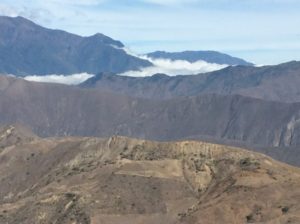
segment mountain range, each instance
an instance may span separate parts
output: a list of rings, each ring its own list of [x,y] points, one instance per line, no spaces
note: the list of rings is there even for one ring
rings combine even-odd
[[[156,100],[137,98],[101,90],[54,84],[29,82],[22,79],[5,76],[0,76],[0,124],[9,124],[18,123],[25,124],[41,137],[59,136],[93,136],[108,137],[112,135],[121,135],[146,139],[166,141],[181,139],[195,139],[212,141],[237,145],[249,146],[250,148],[271,147],[288,147],[300,145],[300,132],[299,119],[300,103],[287,103],[267,101],[236,95],[228,95],[206,94],[197,96],[183,97],[165,100]],[[297,149],[291,152],[297,153]]]
[[[61,74],[65,75],[79,73],[86,73],[95,74],[101,72],[113,72],[117,73],[124,72],[128,70],[136,70],[142,67],[145,67],[153,65],[148,61],[129,55],[122,49],[125,46],[119,41],[114,40],[102,34],[97,34],[88,37],[84,37],[68,33],[64,31],[48,29],[40,26],[22,17],[11,18],[11,17],[0,16],[0,73],[18,75],[16,76],[36,75]]]
[[[73,86],[28,82],[22,79],[9,76],[0,76],[0,124],[23,124],[42,137],[61,136],[91,136],[108,137],[114,134],[153,140],[168,141],[182,139],[195,139],[245,147],[265,153],[284,162],[299,165],[297,147],[300,143],[300,108],[299,104],[300,62],[295,61],[273,66],[256,67],[244,61],[216,52],[165,53],[161,52],[149,54],[148,57],[194,62],[198,60],[205,60],[216,63],[216,59],[233,60],[231,64],[241,63],[216,71],[197,75],[173,76],[162,74],[138,78],[115,75],[120,71],[139,69],[141,64],[151,66],[148,61],[127,54],[122,43],[100,34],[89,37],[82,37],[62,31],[43,28],[22,17],[0,17],[0,26],[4,28],[0,35],[2,53],[8,59],[14,55],[19,57],[15,64],[10,61],[2,61],[3,65],[22,71],[19,75],[33,74],[36,65],[41,67],[40,74],[61,73],[60,61],[73,67],[74,51],[79,57],[84,50],[84,57],[74,64],[81,67],[86,61],[91,61],[94,55],[100,55],[111,62],[103,64],[95,63],[98,67],[94,70],[64,70],[71,72],[95,72],[104,70],[78,86]],[[25,72],[24,68],[19,67],[19,62],[34,70]],[[44,53],[48,63],[33,63],[43,58]],[[123,68],[119,60],[119,55],[126,57]],[[65,47],[75,44],[71,51],[64,51]],[[23,60],[32,60],[32,63],[22,63]],[[58,58],[63,60],[52,63]],[[24,52],[34,56],[29,57]],[[51,71],[46,68],[58,70]],[[66,56],[71,61],[65,60]]]
[[[287,103],[300,102],[300,62],[294,61],[286,63],[272,66],[255,67],[251,66],[231,66],[214,72],[196,75],[172,76],[168,76],[164,74],[157,74],[150,77],[138,77],[114,76],[111,74],[102,73],[95,76],[79,85],[87,88],[96,88],[137,97],[152,99],[169,99],[178,97],[195,96],[202,94],[209,94],[232,95],[236,94],[270,101],[289,102]]]
[[[293,61],[277,65],[258,67],[244,60],[214,51],[154,52],[142,57],[128,53],[123,43],[101,34],[85,37],[58,30],[44,28],[22,17],[15,18],[0,16],[0,219],[0,223],[13,224],[61,224],[164,223],[168,224],[261,223],[300,223],[300,87],[300,62]],[[131,77],[119,75],[154,68],[158,61],[164,65],[181,64],[187,66],[209,63],[230,65],[225,68],[207,73],[171,76],[159,73],[148,77]],[[93,77],[78,85],[68,85],[27,81],[25,76],[43,76],[51,74],[69,75],[77,73],[91,73]]]
[[[142,58],[128,54],[124,47],[123,43],[99,33],[88,37],[84,37],[66,32],[61,30],[55,30],[42,27],[23,17],[12,17],[0,16],[0,73],[7,74],[12,74],[17,76],[38,75],[47,75],[52,74],[67,75],[81,73],[97,74],[101,72],[124,73],[122,72],[138,70],[147,67],[152,66],[151,62]],[[206,57],[199,57],[199,60],[206,60],[212,63],[237,64],[249,64],[241,59],[233,58],[227,55],[216,52],[208,52]],[[191,60],[188,54],[186,58],[181,57],[182,60]],[[205,53],[198,52],[201,55]]]

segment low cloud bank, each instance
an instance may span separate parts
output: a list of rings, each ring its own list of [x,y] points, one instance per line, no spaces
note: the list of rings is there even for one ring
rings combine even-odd
[[[28,76],[24,77],[25,80],[30,81],[37,82],[56,83],[71,85],[77,85],[81,83],[94,76],[94,75],[86,73],[79,73],[81,74],[64,75],[55,75],[55,74],[43,76],[38,76],[34,75],[32,76]]]
[[[151,76],[158,73],[162,73],[170,76],[181,75],[190,75],[209,72],[219,70],[224,68],[229,65],[210,63],[203,61],[198,61],[193,63],[183,60],[157,59],[149,58],[151,57],[137,55],[125,48],[117,48],[123,50],[128,54],[152,62],[153,66],[142,68],[136,71],[128,71],[117,75],[137,77],[142,77]],[[58,75],[54,74],[43,76],[31,75],[33,76],[27,76],[23,79],[30,81],[39,82],[53,83],[57,83],[69,85],[77,85],[81,83],[94,76],[93,74],[83,73],[78,74],[66,75]]]
[[[155,74],[160,73],[166,74],[171,76],[180,75],[190,75],[209,72],[219,70],[224,68],[228,66],[229,65],[210,63],[201,60],[193,63],[183,60],[178,60],[160,59],[156,59],[150,58],[146,56],[140,56],[140,58],[147,60],[148,60],[154,65],[150,67],[143,68],[139,71],[130,71],[119,74],[119,75],[126,76],[140,77],[151,76]]]
[[[200,60],[192,63],[188,61],[184,60],[178,60],[162,59],[164,58],[157,59],[151,58],[145,55],[138,55],[126,48],[120,48],[128,54],[146,60],[150,61],[154,66],[143,68],[138,71],[128,71],[117,75],[139,77],[151,76],[158,73],[162,73],[170,76],[181,75],[191,75],[203,73],[210,72],[222,69],[229,66],[224,64],[209,63],[205,61]]]

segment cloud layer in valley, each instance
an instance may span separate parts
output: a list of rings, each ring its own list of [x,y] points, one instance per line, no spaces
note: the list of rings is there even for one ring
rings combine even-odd
[[[154,65],[150,67],[145,67],[138,71],[130,71],[119,74],[123,76],[142,77],[151,76],[158,73],[165,74],[170,76],[181,75],[190,75],[209,72],[219,70],[224,68],[229,65],[210,63],[201,60],[192,63],[184,60],[179,60],[159,59],[155,59],[145,56],[139,56],[133,53],[127,49],[123,49],[129,54],[149,61]]]
[[[132,71],[128,71],[117,75],[136,77],[145,77],[160,73],[161,74],[165,74],[170,76],[181,75],[190,75],[209,72],[219,70],[224,68],[229,65],[210,63],[203,61],[198,61],[193,63],[183,60],[156,59],[151,58],[144,55],[138,55],[126,48],[121,48],[128,54],[146,60],[150,61],[153,65],[153,66],[142,68],[140,70]],[[40,82],[53,83],[57,83],[69,85],[77,85],[81,83],[94,76],[93,74],[83,73],[78,74],[68,75],[57,75],[55,74],[43,76],[39,76],[35,75],[27,76],[24,79],[28,81]]]
[[[28,81],[39,82],[53,83],[57,83],[71,85],[77,85],[81,83],[94,76],[94,75],[86,73],[79,73],[81,74],[66,75],[68,76],[62,75],[57,75],[51,74],[53,75],[39,76],[34,75],[32,76],[26,76],[24,79]]]

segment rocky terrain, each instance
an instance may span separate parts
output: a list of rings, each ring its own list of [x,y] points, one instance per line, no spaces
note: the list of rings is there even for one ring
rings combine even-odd
[[[300,223],[300,169],[277,162],[266,156],[236,148],[202,142],[190,141],[167,142],[161,143],[115,136],[106,139],[74,137],[39,139],[33,137],[31,141],[21,141],[14,145],[2,143],[4,138],[0,139],[2,146],[0,153],[0,223],[13,224],[51,223],[64,224],[148,223],[201,223],[205,224],[228,223]]]
[[[26,142],[30,142],[39,138],[35,135],[31,130],[27,128],[22,125],[18,124],[13,124],[15,125],[1,126],[0,129],[0,149],[4,149],[6,147],[21,144]]]

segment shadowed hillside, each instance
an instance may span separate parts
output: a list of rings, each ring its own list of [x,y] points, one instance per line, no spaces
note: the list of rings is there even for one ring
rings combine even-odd
[[[114,134],[157,140],[174,140],[192,137],[201,138],[206,136],[218,139],[228,139],[236,141],[240,141],[254,145],[267,146],[291,146],[300,144],[299,131],[299,116],[300,104],[289,104],[263,101],[235,95],[231,96],[205,95],[194,97],[179,98],[161,101],[134,98],[93,89],[85,89],[63,85],[28,82],[21,79],[16,79],[0,75],[1,79],[0,112],[0,123],[9,124],[18,122],[26,125],[41,136],[61,136],[68,135],[109,137]]]
[[[296,103],[292,104],[265,101],[234,95],[230,96],[212,95],[205,95],[194,97],[178,98],[162,101],[151,100],[136,98],[105,92],[95,89],[87,89],[76,87],[54,84],[35,83],[0,75],[0,124],[22,123],[27,126],[40,136],[91,136],[108,137],[114,134],[153,140],[162,140],[195,139],[210,140],[217,142],[249,146],[251,148],[272,147],[277,146],[282,147],[299,146],[300,142],[299,116],[300,104]],[[297,153],[296,149],[287,157],[293,159],[293,153]],[[289,162],[286,157],[284,161]]]
[[[290,62],[288,63],[272,66],[257,67],[247,66],[240,66],[230,67],[217,71],[209,73],[196,75],[171,77],[163,74],[157,74],[151,77],[138,78],[119,76],[112,76],[112,74],[100,74],[92,78],[81,84],[82,87],[98,88],[104,90],[111,91],[137,97],[152,99],[168,99],[187,96],[196,96],[202,94],[210,94],[212,93],[226,95],[232,95],[237,94],[262,99],[271,101],[290,102],[300,102],[300,93],[299,89],[300,83],[300,62]]]

